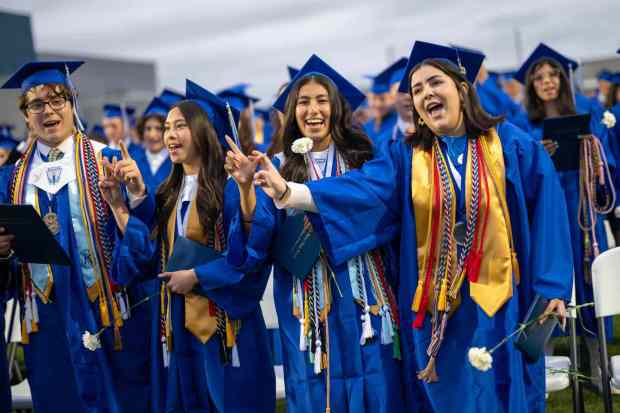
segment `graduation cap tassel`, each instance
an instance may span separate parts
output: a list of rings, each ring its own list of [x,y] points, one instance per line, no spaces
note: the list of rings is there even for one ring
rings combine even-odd
[[[572,100],[576,108],[576,96],[574,80],[574,70],[573,65],[574,64],[570,63],[568,64],[569,68],[569,80],[571,92]]]
[[[239,356],[237,343],[235,343],[232,349],[232,367],[238,368],[239,366],[240,368],[240,361]]]
[[[79,116],[79,110],[77,97],[77,93],[70,76],[69,66],[65,64],[65,72],[67,80],[71,95],[73,106],[73,113],[76,123],[79,132],[84,133],[85,129],[83,125]]]
[[[226,105],[226,109],[228,117],[229,124],[232,131],[233,137],[233,139],[235,143],[240,150],[242,150],[241,145],[239,139],[237,127],[234,118],[232,110],[227,100]]]

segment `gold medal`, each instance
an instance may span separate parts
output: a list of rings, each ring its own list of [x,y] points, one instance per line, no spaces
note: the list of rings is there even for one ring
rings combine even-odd
[[[60,227],[57,214],[51,211],[49,212],[43,216],[43,220],[46,225],[52,234],[52,235],[56,236],[60,231]]]

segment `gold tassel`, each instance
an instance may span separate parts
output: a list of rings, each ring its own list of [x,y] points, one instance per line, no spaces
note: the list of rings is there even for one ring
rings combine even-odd
[[[111,325],[109,313],[107,303],[105,299],[105,296],[101,295],[100,295],[99,299],[99,303],[101,318],[102,325],[105,327],[109,327]]]
[[[27,332],[25,319],[24,321],[23,319],[21,322],[21,338],[22,336],[21,343],[25,345],[28,344],[29,344],[29,336]]]
[[[235,337],[233,329],[230,320],[227,316],[226,321],[226,345],[229,349],[230,348],[234,347],[235,343]]]
[[[447,308],[447,292],[448,282],[447,277],[444,277],[441,285],[440,292],[438,300],[438,309],[439,311],[443,311],[445,312]]]
[[[121,351],[122,349],[122,340],[119,327],[115,326],[114,329],[114,350],[117,351]]]
[[[412,306],[412,311],[417,312],[420,310],[421,301],[423,292],[423,281],[420,279],[418,282],[417,288],[416,289]]]
[[[32,333],[35,333],[39,331],[39,329],[38,322],[37,322],[33,320],[32,323],[31,330],[32,328]]]
[[[424,381],[428,383],[438,382],[439,380],[436,370],[435,365],[436,364],[435,357],[430,357],[427,365],[425,369],[421,371],[417,374],[418,379]]]

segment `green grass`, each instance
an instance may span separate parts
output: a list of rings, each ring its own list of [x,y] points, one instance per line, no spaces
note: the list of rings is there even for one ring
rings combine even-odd
[[[572,411],[572,392],[569,386],[569,388],[560,392],[551,393],[548,399],[547,408],[547,413],[563,413]],[[602,397],[592,390],[584,388],[584,402],[585,412],[590,413],[599,413],[604,411]],[[614,322],[614,337],[608,345],[608,354],[611,356],[616,355],[620,355],[620,317],[615,317]],[[568,340],[564,338],[558,338],[554,353],[558,355],[568,355],[569,351]],[[614,411],[620,411],[620,394],[613,396],[613,405]]]

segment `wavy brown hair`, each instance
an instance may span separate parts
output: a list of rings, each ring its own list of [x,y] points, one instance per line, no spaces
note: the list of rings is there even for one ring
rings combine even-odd
[[[138,118],[137,126],[137,130],[139,135],[142,141],[144,138],[144,131],[146,124],[147,121],[152,118],[157,120],[160,124],[162,131],[165,123],[165,118],[163,115],[159,114],[151,114],[146,116]]]
[[[331,109],[330,124],[330,133],[335,146],[339,153],[343,157],[349,168],[359,168],[365,162],[373,157],[372,143],[362,129],[352,123],[352,112],[348,103],[342,96],[332,81],[325,76],[312,74],[304,77],[295,83],[291,89],[286,101],[282,137],[283,151],[286,161],[282,169],[282,176],[287,180],[297,182],[305,182],[308,178],[306,163],[302,154],[292,153],[291,144],[297,139],[303,137],[296,120],[296,109],[299,92],[302,87],[311,82],[315,82],[323,86],[327,91]]]
[[[224,158],[223,151],[215,131],[206,113],[197,103],[186,100],[174,105],[171,109],[178,108],[185,119],[190,130],[193,144],[200,157],[200,168],[198,176],[198,186],[196,202],[200,224],[205,231],[216,222],[223,208],[224,188],[227,177],[224,168]],[[184,176],[183,166],[179,164],[173,164],[171,173],[158,189],[156,195],[156,226],[154,236],[165,234],[168,220],[176,205],[182,185]]]
[[[574,115],[576,111],[568,76],[563,68],[555,59],[547,58],[542,58],[531,65],[526,74],[526,79],[524,105],[528,115],[529,120],[533,123],[537,123],[541,122],[547,117],[543,101],[537,95],[534,85],[535,72],[545,64],[550,65],[558,74],[560,78],[560,83],[559,94],[557,99],[558,103],[558,109],[560,116],[569,115]]]
[[[466,131],[468,138],[475,139],[479,136],[495,126],[505,118],[503,116],[495,117],[487,113],[482,107],[474,87],[467,79],[451,62],[439,59],[426,59],[415,66],[409,73],[409,80],[412,85],[411,79],[414,73],[421,67],[425,65],[431,66],[441,71],[451,78],[455,85],[461,98],[464,122]],[[406,138],[406,142],[426,150],[430,149],[436,136],[434,132],[425,123],[421,125],[418,122],[421,118],[414,106],[412,104],[413,118],[416,128],[416,132]],[[467,83],[468,87],[462,86],[463,82]],[[411,88],[408,93],[412,96]]]

